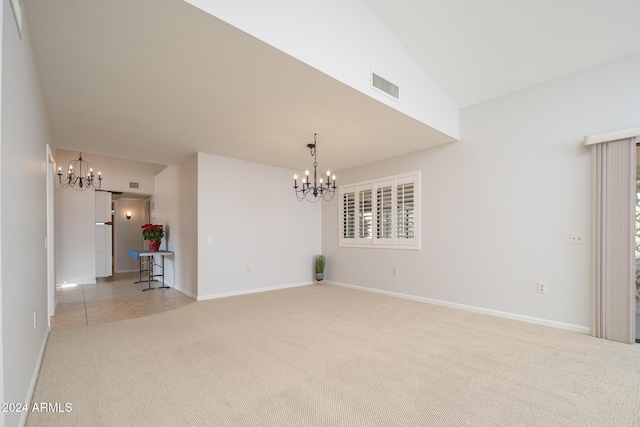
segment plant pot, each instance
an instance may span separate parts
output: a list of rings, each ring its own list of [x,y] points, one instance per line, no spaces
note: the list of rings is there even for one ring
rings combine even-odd
[[[323,281],[324,277],[324,273],[315,273],[316,281],[319,281],[317,282]]]
[[[148,242],[150,251],[158,251],[161,244],[161,241],[155,241],[149,240]]]

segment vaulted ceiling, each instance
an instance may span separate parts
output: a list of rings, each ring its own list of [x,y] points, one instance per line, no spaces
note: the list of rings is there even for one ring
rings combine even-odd
[[[338,170],[450,142],[451,138],[359,92],[181,0],[81,1],[24,0],[30,34],[56,147],[161,164],[177,164],[199,151],[295,169],[309,162],[306,146],[318,132],[319,162]],[[640,51],[640,2],[629,0],[529,0],[524,2],[459,0],[364,0],[454,103],[463,107],[625,55]]]

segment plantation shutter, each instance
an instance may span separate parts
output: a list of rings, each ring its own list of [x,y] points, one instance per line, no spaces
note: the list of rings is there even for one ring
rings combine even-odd
[[[420,172],[416,172],[408,174],[394,176],[383,179],[344,186],[340,187],[340,219],[339,242],[340,246],[365,246],[385,248],[414,249],[420,249],[419,216],[420,207],[419,192]]]
[[[403,244],[401,240],[415,239],[415,186],[414,182],[401,182],[396,185],[396,236],[399,244]]]
[[[393,221],[392,198],[392,185],[384,185],[379,187],[378,185],[376,193],[376,239],[392,239]]]
[[[343,207],[342,212],[342,239],[355,239],[355,218],[356,212],[355,195],[355,191],[347,191],[342,196]]]
[[[359,190],[358,195],[358,219],[359,239],[373,239],[373,211],[372,188]]]

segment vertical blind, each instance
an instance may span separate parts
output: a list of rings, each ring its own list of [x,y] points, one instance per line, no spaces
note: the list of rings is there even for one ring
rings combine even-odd
[[[635,259],[634,255],[636,187],[635,156],[635,137],[620,140],[605,142],[592,145],[592,219],[591,228],[592,236],[591,253],[592,335],[620,342],[635,343],[635,295],[633,291],[635,283]]]

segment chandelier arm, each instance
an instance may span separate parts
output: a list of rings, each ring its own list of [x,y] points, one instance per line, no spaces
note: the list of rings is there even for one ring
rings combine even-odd
[[[59,182],[62,188],[65,189],[72,188],[77,191],[83,191],[91,188],[95,190],[100,189],[102,181],[101,173],[98,171],[97,182],[96,180],[92,165],[88,162],[82,159],[82,153],[80,152],[78,159],[69,162],[65,180],[63,182],[63,176],[60,166],[58,169]]]
[[[305,173],[305,177],[300,188],[297,183],[297,175],[294,175],[294,186],[293,186],[296,197],[299,201],[306,200],[313,203],[317,202],[322,199],[328,201],[332,199],[335,195],[335,191],[337,187],[335,181],[335,174],[332,180],[328,170],[327,175],[327,181],[324,183],[322,178],[318,178],[317,167],[317,134],[314,134],[314,143],[307,144],[311,155],[314,159],[313,166],[313,185],[311,181],[311,176],[307,170]]]
[[[322,199],[321,198],[314,196],[311,198],[308,196],[312,193],[308,193],[306,199],[308,201],[312,203],[315,203]]]

